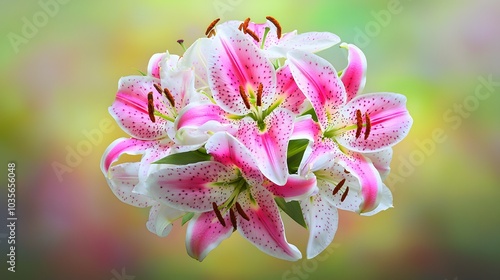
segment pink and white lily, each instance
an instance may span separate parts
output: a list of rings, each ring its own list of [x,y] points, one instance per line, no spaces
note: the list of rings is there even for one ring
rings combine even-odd
[[[277,74],[272,64],[252,41],[240,31],[227,25],[220,25],[211,45],[210,55],[207,59],[208,79],[214,103],[203,103],[193,104],[184,110],[176,123],[176,128],[180,131],[187,129],[197,129],[208,123],[216,123],[236,128],[234,134],[249,150],[258,163],[259,168],[266,178],[279,185],[283,185],[287,181],[288,173],[286,157],[287,147],[293,128],[295,115],[291,111],[297,111],[305,98],[295,84],[292,76],[287,67],[280,69]],[[204,131],[209,135],[215,131]],[[288,97],[290,101],[284,102]],[[277,87],[277,75],[279,79]]]
[[[390,148],[406,136],[413,121],[405,108],[405,96],[392,93],[380,93],[357,95],[364,84],[364,72],[366,68],[366,61],[358,49],[351,45],[349,65],[343,72],[343,76],[339,78],[336,71],[329,62],[313,54],[297,51],[289,52],[288,57],[291,71],[299,87],[311,103],[319,120],[315,123],[309,116],[301,118],[296,124],[293,138],[310,139],[310,144],[304,154],[298,173],[304,176],[316,176],[320,193],[301,202],[304,217],[311,231],[308,248],[308,258],[314,257],[329,245],[333,238],[337,225],[337,208],[359,212],[366,215],[371,215],[392,206],[392,196],[389,190],[382,182],[381,176],[370,157],[376,162],[382,173],[386,173],[392,154]]]
[[[301,258],[301,254],[296,247],[288,243],[285,238],[284,229],[277,205],[273,199],[275,195],[290,199],[302,199],[312,195],[317,192],[315,178],[303,179],[296,175],[290,177],[288,181],[282,186],[271,183],[262,175],[249,150],[235,137],[225,132],[217,132],[207,142],[205,146],[207,153],[213,157],[213,161],[206,161],[181,166],[171,165],[165,166],[150,175],[144,184],[137,187],[135,191],[146,195],[169,206],[183,211],[195,213],[193,219],[189,221],[186,240],[187,251],[192,257],[201,261],[212,250],[225,239],[229,237],[234,230],[238,230],[240,234],[262,251],[272,256],[287,260],[296,260]]]

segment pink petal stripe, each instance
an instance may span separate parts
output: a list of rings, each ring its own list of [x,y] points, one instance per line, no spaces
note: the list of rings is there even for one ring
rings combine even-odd
[[[147,103],[148,105],[147,96],[149,92],[153,92],[155,109],[166,115],[167,113],[164,102],[164,97],[157,92],[153,87],[153,83],[160,83],[157,79],[151,77],[131,76],[120,78],[119,87],[115,101],[109,109],[109,112],[125,132],[135,138],[149,140],[161,138],[166,136],[166,121],[160,118],[156,118],[156,123],[152,122],[149,117]]]
[[[287,201],[296,200],[300,200],[311,196],[317,193],[318,189],[316,183],[316,176],[310,176],[307,178],[295,174],[289,176],[287,181],[285,185],[281,186],[271,183],[264,186],[276,196],[283,197]]]
[[[213,202],[220,204],[227,200],[228,196],[233,192],[233,188],[229,187],[223,186],[223,182],[229,182],[236,179],[236,174],[233,169],[227,167],[217,162],[209,161],[211,162],[201,162],[181,166],[175,165],[167,165],[159,170],[149,175],[146,184],[139,185],[134,191],[138,193],[145,194],[171,207],[186,211],[202,212],[209,211],[212,207]]]
[[[239,140],[225,132],[217,132],[206,142],[205,148],[208,154],[212,155],[215,161],[219,162],[228,167],[233,166],[241,170],[243,176],[250,185],[261,184],[263,179],[257,165],[250,152]]]
[[[337,155],[337,162],[341,165],[354,176],[358,178],[361,189],[361,193],[363,198],[363,202],[359,209],[359,213],[368,212],[376,208],[379,204],[380,192],[382,191],[383,185],[380,176],[378,172],[370,161],[360,154],[354,152],[342,153],[338,152]]]
[[[299,51],[292,51],[288,53],[288,59],[291,71],[298,86],[311,103],[318,117],[318,120],[324,131],[332,120],[329,118],[341,105],[345,103],[346,95],[344,87],[337,75],[336,71],[330,63],[322,58],[313,54]]]
[[[193,258],[201,261],[224,240],[228,238],[232,234],[233,230],[228,212],[223,215],[226,226],[222,226],[215,214],[213,210],[198,214],[197,213],[188,224],[186,235],[186,248],[189,255]]]
[[[250,220],[248,221],[237,215],[238,229],[241,235],[262,251],[272,256],[282,259],[293,261],[297,260],[301,258],[301,253],[295,246],[288,243],[285,236],[284,227],[276,204],[271,193],[261,187],[255,186],[251,188],[253,199],[250,197],[250,193],[241,193],[238,200]]]
[[[241,115],[249,113],[239,93],[239,87],[242,85],[248,95],[249,88],[256,93],[260,82],[263,86],[262,103],[269,104],[274,97],[274,93],[276,84],[276,75],[272,64],[265,57],[253,42],[237,29],[230,28],[229,26],[219,26],[217,35],[214,39],[214,45],[209,57],[207,59],[209,71],[209,82],[213,97],[217,104],[223,109],[232,114]]]
[[[345,87],[347,95],[347,102],[353,99],[356,95],[362,91],[365,85],[366,81],[366,73],[367,63],[366,58],[364,54],[357,46],[350,44],[343,43],[341,47],[348,49],[348,64],[346,68],[342,71],[341,79]]]
[[[295,81],[288,65],[286,65],[277,71],[277,87],[276,92],[285,100],[280,104],[281,108],[285,108],[291,111],[296,114],[302,113],[303,106],[302,105],[306,99],[305,95],[301,91],[298,87]]]
[[[224,124],[230,123],[227,117],[228,114],[218,106],[214,104],[208,103],[193,103],[185,107],[180,113],[176,120],[175,125],[176,129],[180,129],[186,127],[198,127],[203,125],[210,121],[215,121]]]
[[[142,154],[146,152],[146,150],[154,146],[154,141],[146,141],[130,138],[118,138],[110,144],[104,153],[101,159],[101,170],[106,178],[108,175],[108,171],[111,165],[116,161],[117,161],[122,154],[128,154],[133,155]]]
[[[260,170],[269,180],[276,184],[281,185],[285,184],[288,176],[287,153],[288,143],[293,130],[293,122],[294,116],[290,111],[283,109],[277,109],[270,115],[265,118],[266,127],[266,131],[260,132],[254,120],[245,119],[241,120],[239,130],[236,137],[249,149],[252,155],[256,160]]]
[[[337,142],[351,150],[361,152],[376,152],[385,149],[394,145],[401,141],[408,133],[412,125],[413,121],[406,108],[406,97],[402,95],[393,93],[373,93],[371,94],[364,94],[356,97],[343,107],[341,112],[344,119],[343,121],[347,125],[356,125],[356,111],[360,110],[363,116],[363,123],[365,114],[369,115],[371,126],[368,138],[365,140],[366,127],[363,128],[360,138],[356,138],[356,129],[345,132],[336,138]]]
[[[165,55],[165,53],[155,53],[150,59],[148,64],[147,73],[148,75],[158,79],[160,78],[160,63]]]

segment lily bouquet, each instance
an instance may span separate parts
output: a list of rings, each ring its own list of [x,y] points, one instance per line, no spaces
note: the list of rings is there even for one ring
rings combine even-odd
[[[111,143],[102,157],[101,168],[113,193],[123,202],[138,207],[151,207],[146,227],[159,236],[168,236],[176,219],[187,225],[186,248],[190,256],[201,261],[226,238],[236,231],[262,251],[274,257],[293,261],[301,258],[301,252],[286,240],[282,217],[285,213],[309,230],[307,258],[314,258],[332,242],[338,225],[338,210],[354,211],[362,215],[373,215],[392,206],[392,194],[382,181],[389,173],[393,146],[408,134],[413,121],[406,108],[406,96],[394,93],[361,93],[365,84],[366,59],[362,51],[352,44],[339,44],[348,52],[348,66],[339,72],[326,60],[315,54],[340,43],[340,37],[328,32],[283,33],[279,21],[267,16],[267,22],[259,24],[249,21],[212,22],[207,29],[206,36],[197,40],[179,57],[168,52],[154,54],[149,61],[147,72],[141,75],[124,77],[119,80],[117,94],[109,112],[130,138],[120,138]],[[140,162],[117,162],[122,154],[142,155]]]

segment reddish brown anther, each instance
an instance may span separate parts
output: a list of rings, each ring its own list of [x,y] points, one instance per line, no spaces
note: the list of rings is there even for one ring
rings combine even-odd
[[[243,31],[243,23],[241,23],[238,28],[238,30]]]
[[[369,137],[371,129],[371,121],[369,116],[366,112],[365,114],[366,128],[365,130],[364,137],[365,140]]]
[[[164,90],[163,91],[166,97],[171,105],[171,106],[175,108],[175,101],[173,95],[171,93],[168,89],[169,88],[164,88]]]
[[[278,21],[273,17],[271,16],[267,16],[266,19],[270,21],[270,22],[274,24],[277,30],[277,36],[279,40],[281,38],[281,34],[282,30],[280,25]]]
[[[154,109],[153,93],[151,92],[149,92],[147,96],[148,104],[148,112],[150,120],[154,123],[155,122]]]
[[[360,109],[356,110],[356,119],[357,123],[356,138],[359,138],[360,134],[361,136],[362,124],[363,126],[362,119],[362,115]]]
[[[344,201],[346,198],[348,194],[349,190],[349,188],[347,187],[343,194],[341,198],[341,202],[345,202]]]
[[[225,227],[226,225],[224,220],[219,209],[218,208],[217,204],[214,202],[212,203],[213,209],[218,219],[221,224],[221,225]]]
[[[220,18],[218,18],[216,19],[210,23],[210,24],[207,28],[205,34],[206,35],[209,37],[210,37],[209,34],[215,26],[220,20]]]
[[[349,174],[351,173],[345,169],[344,168],[344,173]]]
[[[346,180],[347,179],[342,179],[337,185],[334,189],[332,193],[332,195],[336,195],[340,189],[341,189],[344,184]]]
[[[153,84],[153,85],[155,89],[156,89],[159,94],[162,94],[163,92],[163,91],[160,85],[156,83]]]
[[[235,204],[237,212],[239,213],[241,217],[242,217],[246,220],[249,221],[250,219],[244,211],[241,206],[237,201]]]
[[[232,223],[234,231],[238,230],[237,229],[237,225],[236,218],[234,212],[232,208],[229,209],[231,223]]]
[[[249,29],[245,29],[246,33],[252,37],[256,42],[259,42],[260,41],[258,36],[251,30]]]
[[[216,33],[214,29],[212,29],[207,36],[208,38],[212,38],[211,37],[216,35]]]
[[[242,85],[239,86],[239,91],[240,95],[242,98],[246,108],[249,109],[250,109],[250,104],[247,96]]]
[[[261,83],[259,83],[257,94],[257,101],[256,99],[257,106],[262,106],[262,100],[263,84]]]
[[[242,29],[245,34],[247,33],[248,23],[249,25],[250,19],[251,18],[246,18],[244,22],[243,21]]]

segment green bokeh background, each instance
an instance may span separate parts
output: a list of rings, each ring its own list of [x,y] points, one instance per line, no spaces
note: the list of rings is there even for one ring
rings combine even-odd
[[[0,279],[116,279],[122,270],[136,279],[499,279],[500,275],[500,204],[499,83],[490,88],[482,86],[481,80],[500,81],[500,2],[494,0],[462,1],[401,0],[353,1],[272,1],[268,0],[152,1],[22,1],[2,0],[0,10],[0,129],[1,179],[1,224],[6,223],[6,188],[7,162],[17,163],[17,273],[7,272],[7,227],[1,226]],[[100,157],[110,142],[124,135],[106,111],[113,101],[119,77],[145,71],[149,57],[158,52],[183,53],[176,40],[182,38],[188,45],[202,35],[208,23],[219,16],[223,20],[251,18],[261,23],[268,14],[277,18],[285,31],[329,31],[337,34],[346,42],[359,43],[368,58],[368,74],[365,92],[390,91],[405,94],[415,123],[408,137],[394,148],[393,174],[388,183],[394,195],[394,208],[372,217],[363,217],[350,213],[342,213],[334,243],[317,259],[286,262],[267,256],[237,234],[225,241],[201,263],[188,257],[184,245],[185,228],[177,223],[168,238],[160,238],[148,232],[145,225],[149,211],[122,204],[110,191],[99,168]],[[54,163],[66,164],[68,149],[82,148],[88,140],[86,134],[100,131],[81,160],[58,178],[53,168]],[[308,232],[285,217],[288,240],[305,253]],[[336,47],[320,53],[341,70],[346,64],[346,52]],[[48,16],[40,3],[57,3]],[[24,35],[26,22],[36,23],[35,28]],[[12,43],[13,34],[25,37],[21,43]]]

